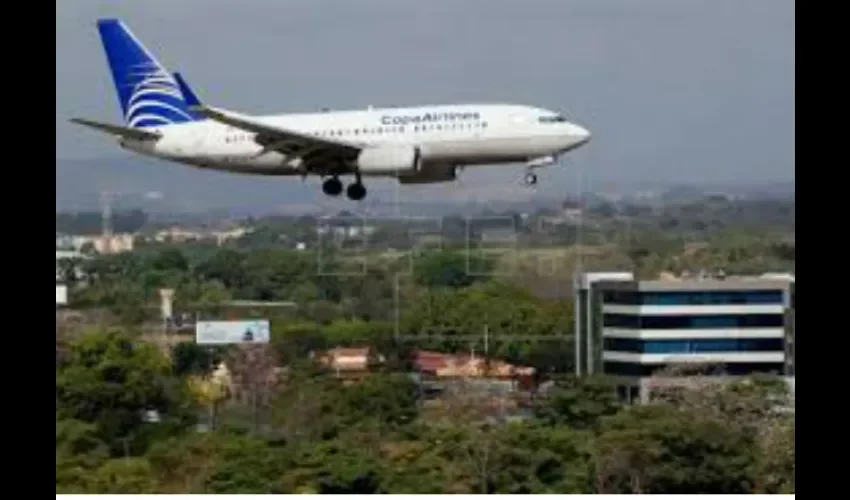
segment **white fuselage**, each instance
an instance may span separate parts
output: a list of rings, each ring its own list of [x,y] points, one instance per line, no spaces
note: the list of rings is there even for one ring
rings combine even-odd
[[[545,157],[555,157],[588,141],[590,136],[587,130],[548,110],[526,106],[483,104],[479,105],[437,106],[340,111],[251,117],[256,121],[304,134],[368,147],[386,145],[412,145],[421,150],[423,164],[477,165],[503,163],[526,162]],[[162,136],[158,140],[148,141],[121,140],[122,147],[144,154],[199,167],[248,174],[275,175],[300,175],[297,156],[290,158],[276,151],[267,151],[254,140],[254,134],[209,120],[151,128]],[[409,117],[420,117],[426,114],[438,115],[444,118],[431,121],[411,121]],[[467,113],[466,118],[445,120],[445,114]]]

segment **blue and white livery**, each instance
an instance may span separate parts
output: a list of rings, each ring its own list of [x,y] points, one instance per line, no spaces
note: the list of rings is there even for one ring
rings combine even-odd
[[[505,104],[468,104],[356,110],[258,116],[239,113],[203,104],[179,73],[169,73],[119,19],[101,19],[97,24],[123,114],[122,126],[75,118],[71,121],[116,136],[120,146],[133,152],[203,168],[246,174],[278,176],[318,176],[323,178],[322,191],[329,196],[338,196],[344,191],[340,176],[354,176],[354,181],[347,186],[346,195],[353,200],[362,200],[366,194],[362,177],[395,177],[402,185],[454,181],[459,167],[505,163],[525,164],[527,184],[537,183],[534,169],[556,163],[558,156],[589,142],[590,132],[556,112],[529,106]]]

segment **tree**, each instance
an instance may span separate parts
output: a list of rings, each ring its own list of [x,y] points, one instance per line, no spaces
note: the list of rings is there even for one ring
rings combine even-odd
[[[505,451],[497,460],[492,480],[494,492],[512,494],[542,493],[553,494],[576,494],[591,491],[593,487],[591,449],[593,435],[587,432],[574,430],[566,426],[549,427],[532,423],[507,425],[503,428]]]
[[[287,365],[297,359],[305,359],[315,352],[327,348],[329,344],[322,332],[320,325],[313,322],[301,321],[297,322],[273,322],[271,326],[271,345],[281,366]]]
[[[368,342],[374,338],[373,332],[378,329],[383,325],[360,320],[336,320],[322,329],[322,335],[328,345],[335,346],[350,346],[361,345]]]
[[[71,288],[78,282],[79,272],[83,259],[74,257],[75,258],[62,258],[57,261],[57,279]]]
[[[208,480],[220,462],[226,448],[237,446],[234,441],[244,441],[246,437],[223,432],[201,433],[194,432],[164,439],[154,444],[147,455],[158,479],[160,493],[204,494],[208,492]]]
[[[672,367],[649,382],[655,386],[654,395],[657,402],[689,412],[722,421],[737,429],[753,440],[754,459],[749,470],[754,491],[758,493],[794,492],[795,476],[794,401],[784,380],[769,376],[755,376],[733,382],[716,383],[707,378],[692,377],[690,384],[667,386],[660,381],[680,371]]]
[[[156,479],[149,462],[144,458],[129,458],[109,459],[98,468],[91,472],[86,481],[86,489],[89,493],[104,494],[145,494],[155,493],[157,489]]]
[[[255,436],[259,431],[261,414],[263,409],[267,407],[271,397],[272,391],[279,383],[278,364],[274,352],[269,346],[260,344],[244,344],[236,346],[228,352],[226,364],[230,368],[237,392],[236,396],[243,400],[247,399],[250,406],[251,422],[251,428]]]
[[[90,473],[101,465],[109,456],[108,446],[99,438],[96,425],[71,419],[56,420],[56,493],[85,493],[87,488],[87,481]]]
[[[188,311],[200,311],[205,315],[216,316],[220,316],[224,309],[223,303],[231,299],[231,293],[220,281],[187,281],[178,285],[175,295],[176,299],[175,306]]]
[[[665,405],[638,405],[605,419],[596,443],[595,454],[598,493],[691,494],[747,493],[749,489],[748,471],[753,461],[752,438],[739,427],[730,425],[727,421]]]
[[[468,339],[452,339],[456,336],[484,335],[485,318],[489,336],[497,349],[490,352],[496,357],[510,353],[516,344],[511,341],[511,337],[522,337],[551,335],[554,339],[569,328],[569,315],[562,310],[558,302],[541,300],[525,290],[497,282],[476,284],[461,290],[435,290],[409,307],[402,318],[401,331],[413,335],[438,335],[444,337],[434,347],[450,352],[469,348]],[[505,340],[501,344],[496,339]]]
[[[67,358],[57,366],[56,380],[57,418],[78,420],[96,425],[98,437],[107,443],[114,455],[137,454],[145,451],[154,433],[188,425],[191,414],[190,400],[184,384],[173,376],[168,362],[153,345],[134,343],[126,334],[98,331],[83,336],[70,342]],[[149,412],[157,412],[160,422],[148,422]]]
[[[385,465],[384,489],[395,494],[466,494],[474,492],[473,478],[466,467],[457,467],[457,462],[453,459],[457,449],[447,449],[452,443],[452,437],[446,429],[423,427],[416,427],[416,432],[402,438],[384,439],[382,445],[382,460]]]
[[[402,374],[371,374],[350,387],[344,387],[340,396],[339,414],[346,420],[353,424],[369,420],[373,420],[381,424],[381,428],[390,428],[407,424],[413,421],[418,412],[419,389],[409,376]]]
[[[296,458],[294,466],[286,473],[282,481],[283,487],[290,492],[325,494],[371,494],[384,493],[381,487],[382,468],[377,458],[359,443],[337,439],[308,447]]]
[[[494,492],[494,475],[497,471],[498,465],[507,449],[499,422],[504,415],[504,396],[492,393],[487,385],[477,384],[473,379],[464,378],[451,381],[440,399],[435,423],[448,427],[444,442],[451,448],[450,452],[469,475],[477,493],[485,494]]]
[[[752,467],[753,487],[755,493],[764,494],[795,494],[795,420],[793,415],[783,415],[761,428],[756,438],[757,442],[756,459]]]
[[[314,443],[337,435],[339,430],[339,393],[341,389],[339,381],[325,376],[324,371],[310,360],[298,360],[288,365],[286,376],[275,394],[272,402],[271,423],[274,429],[274,437],[297,447],[303,443]]]
[[[221,442],[221,448],[204,479],[204,493],[217,494],[282,494],[287,492],[281,484],[281,479],[292,467],[292,460],[286,449],[270,446],[264,441],[248,436],[231,436]]]
[[[243,267],[246,259],[246,254],[235,250],[225,248],[215,252],[212,256],[200,263],[196,267],[196,272],[201,279],[209,281],[217,281],[223,284],[224,287],[230,290],[240,290],[247,284],[248,278]]]
[[[461,288],[466,287],[477,281],[484,279],[492,268],[493,264],[490,260],[474,255],[465,255],[459,252],[445,250],[428,253],[415,259],[413,269],[415,281],[422,286],[429,287],[438,287]]]
[[[189,271],[189,261],[179,247],[165,247],[165,248],[153,254],[151,257],[148,265],[149,269],[156,271],[166,271],[185,272]]]
[[[536,381],[541,382],[557,375],[574,372],[575,367],[574,342],[572,335],[553,335],[553,339],[540,341],[531,344],[523,343],[528,346],[518,357],[505,356],[507,361],[523,364],[534,368]]]
[[[594,427],[601,418],[616,414],[622,407],[616,392],[616,385],[613,380],[603,377],[575,377],[571,376],[557,381],[556,385],[551,389],[546,398],[537,402],[534,408],[535,417],[550,425],[567,425],[573,428],[582,429]]]
[[[178,376],[197,375],[204,375],[210,372],[224,358],[224,353],[222,348],[214,346],[205,346],[199,345],[194,342],[180,342],[174,346],[171,357],[173,370],[174,374]]]

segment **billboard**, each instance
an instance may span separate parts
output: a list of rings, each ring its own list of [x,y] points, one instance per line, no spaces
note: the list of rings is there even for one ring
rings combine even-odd
[[[67,305],[68,300],[67,299],[67,286],[56,284],[56,306],[63,305]]]
[[[268,320],[247,320],[245,321],[197,321],[196,326],[196,343],[202,345],[217,345],[251,343],[268,343],[270,338],[270,325]]]

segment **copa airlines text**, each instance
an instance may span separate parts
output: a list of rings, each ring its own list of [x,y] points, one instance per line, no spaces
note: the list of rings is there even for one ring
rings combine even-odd
[[[75,117],[72,121],[115,136],[122,147],[138,153],[198,167],[237,173],[276,176],[321,176],[323,193],[336,197],[344,191],[340,176],[353,176],[354,180],[345,191],[351,200],[362,200],[366,195],[362,177],[393,177],[403,184],[424,184],[456,180],[458,167],[520,162],[526,166],[526,183],[536,184],[535,168],[556,163],[558,156],[587,142],[591,135],[585,128],[570,122],[561,114],[540,108],[507,104],[440,105],[405,108],[374,109],[260,116],[243,114],[203,104],[179,73],[169,73],[120,20],[104,18],[97,23],[123,113],[124,125],[114,125]]]

